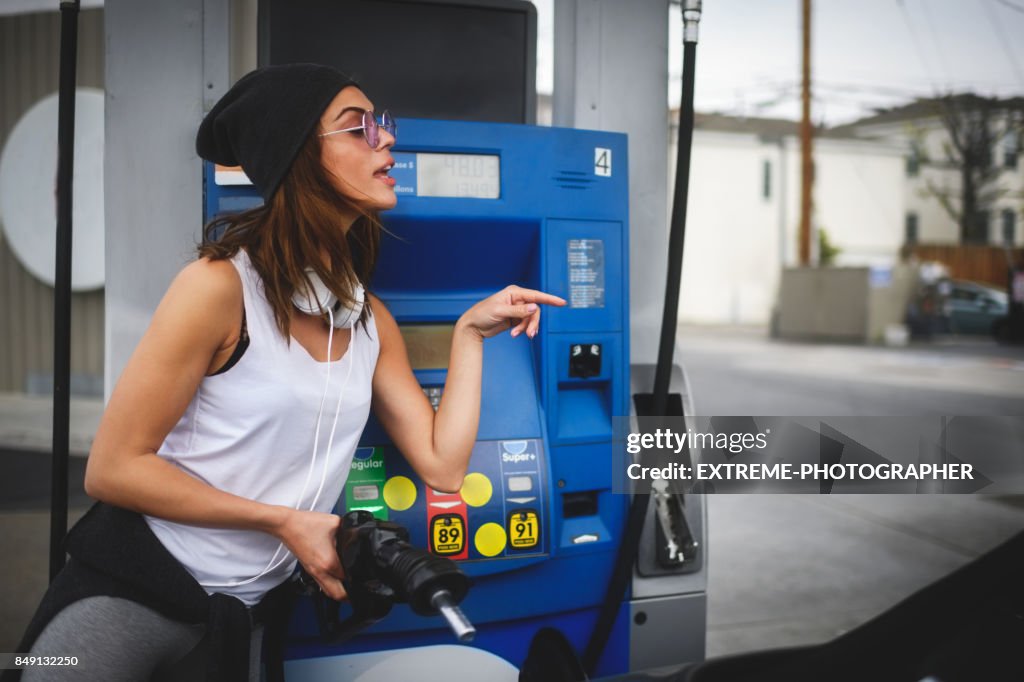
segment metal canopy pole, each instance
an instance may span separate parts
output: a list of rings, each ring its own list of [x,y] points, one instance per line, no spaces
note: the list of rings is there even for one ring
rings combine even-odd
[[[701,0],[683,0],[684,37],[684,63],[675,190],[670,226],[668,271],[666,289],[666,296],[651,412],[645,414],[637,407],[638,416],[664,416],[666,411],[675,339],[682,262],[691,147],[694,116],[693,106],[696,46],[701,9]],[[627,517],[622,541],[619,546],[608,587],[593,630],[583,653],[582,664],[588,674],[593,674],[609,637],[628,585],[631,579],[652,490],[639,490],[633,494]]]
[[[50,548],[50,582],[54,579],[66,563],[62,543],[67,529],[70,402],[70,354],[73,174],[75,99],[79,0],[61,0],[61,41],[59,87],[56,248],[54,368]]]

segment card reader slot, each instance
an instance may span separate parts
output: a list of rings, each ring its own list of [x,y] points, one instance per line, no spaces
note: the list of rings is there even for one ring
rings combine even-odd
[[[593,516],[598,514],[598,495],[599,491],[583,491],[581,492],[564,493],[562,496],[562,512],[563,518],[574,518],[586,516]]]

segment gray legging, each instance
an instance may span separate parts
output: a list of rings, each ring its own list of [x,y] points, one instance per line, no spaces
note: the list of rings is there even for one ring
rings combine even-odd
[[[22,675],[23,682],[74,681],[133,682],[196,682],[204,679],[208,655],[205,625],[190,625],[170,619],[149,608],[129,600],[98,595],[80,600],[68,606],[50,621],[33,645],[31,654],[39,656],[74,656],[78,658],[78,666],[40,667],[27,668]],[[250,682],[260,681],[260,655],[262,631],[260,627],[253,631],[250,647]]]

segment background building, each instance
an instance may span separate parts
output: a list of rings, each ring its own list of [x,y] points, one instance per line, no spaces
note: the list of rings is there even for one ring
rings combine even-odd
[[[798,124],[788,120],[733,117],[715,114],[697,114],[694,134],[680,313],[680,320],[699,323],[768,324],[777,299],[781,269],[797,263],[797,233],[799,222],[799,147]],[[904,149],[889,140],[862,139],[849,133],[822,131],[815,140],[815,182],[814,227],[839,249],[835,265],[890,267],[897,262],[902,238]]]
[[[905,238],[908,243],[965,243],[1016,246],[1024,244],[1024,232],[1018,228],[1024,205],[1024,175],[1020,170],[1021,129],[1024,124],[1024,99],[983,98],[969,93],[939,98],[921,99],[838,128],[838,132],[862,139],[885,140],[906,149],[905,194],[906,201]],[[975,215],[962,215],[973,211],[964,205],[963,190],[965,173],[972,175]]]

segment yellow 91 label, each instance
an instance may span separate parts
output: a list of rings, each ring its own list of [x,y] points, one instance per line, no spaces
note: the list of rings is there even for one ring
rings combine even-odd
[[[452,555],[462,553],[465,542],[465,528],[463,518],[456,514],[442,514],[433,518],[431,522],[431,551],[438,555]]]
[[[540,536],[540,530],[537,512],[529,509],[515,511],[510,514],[507,526],[511,547],[515,549],[527,549],[537,547]]]

